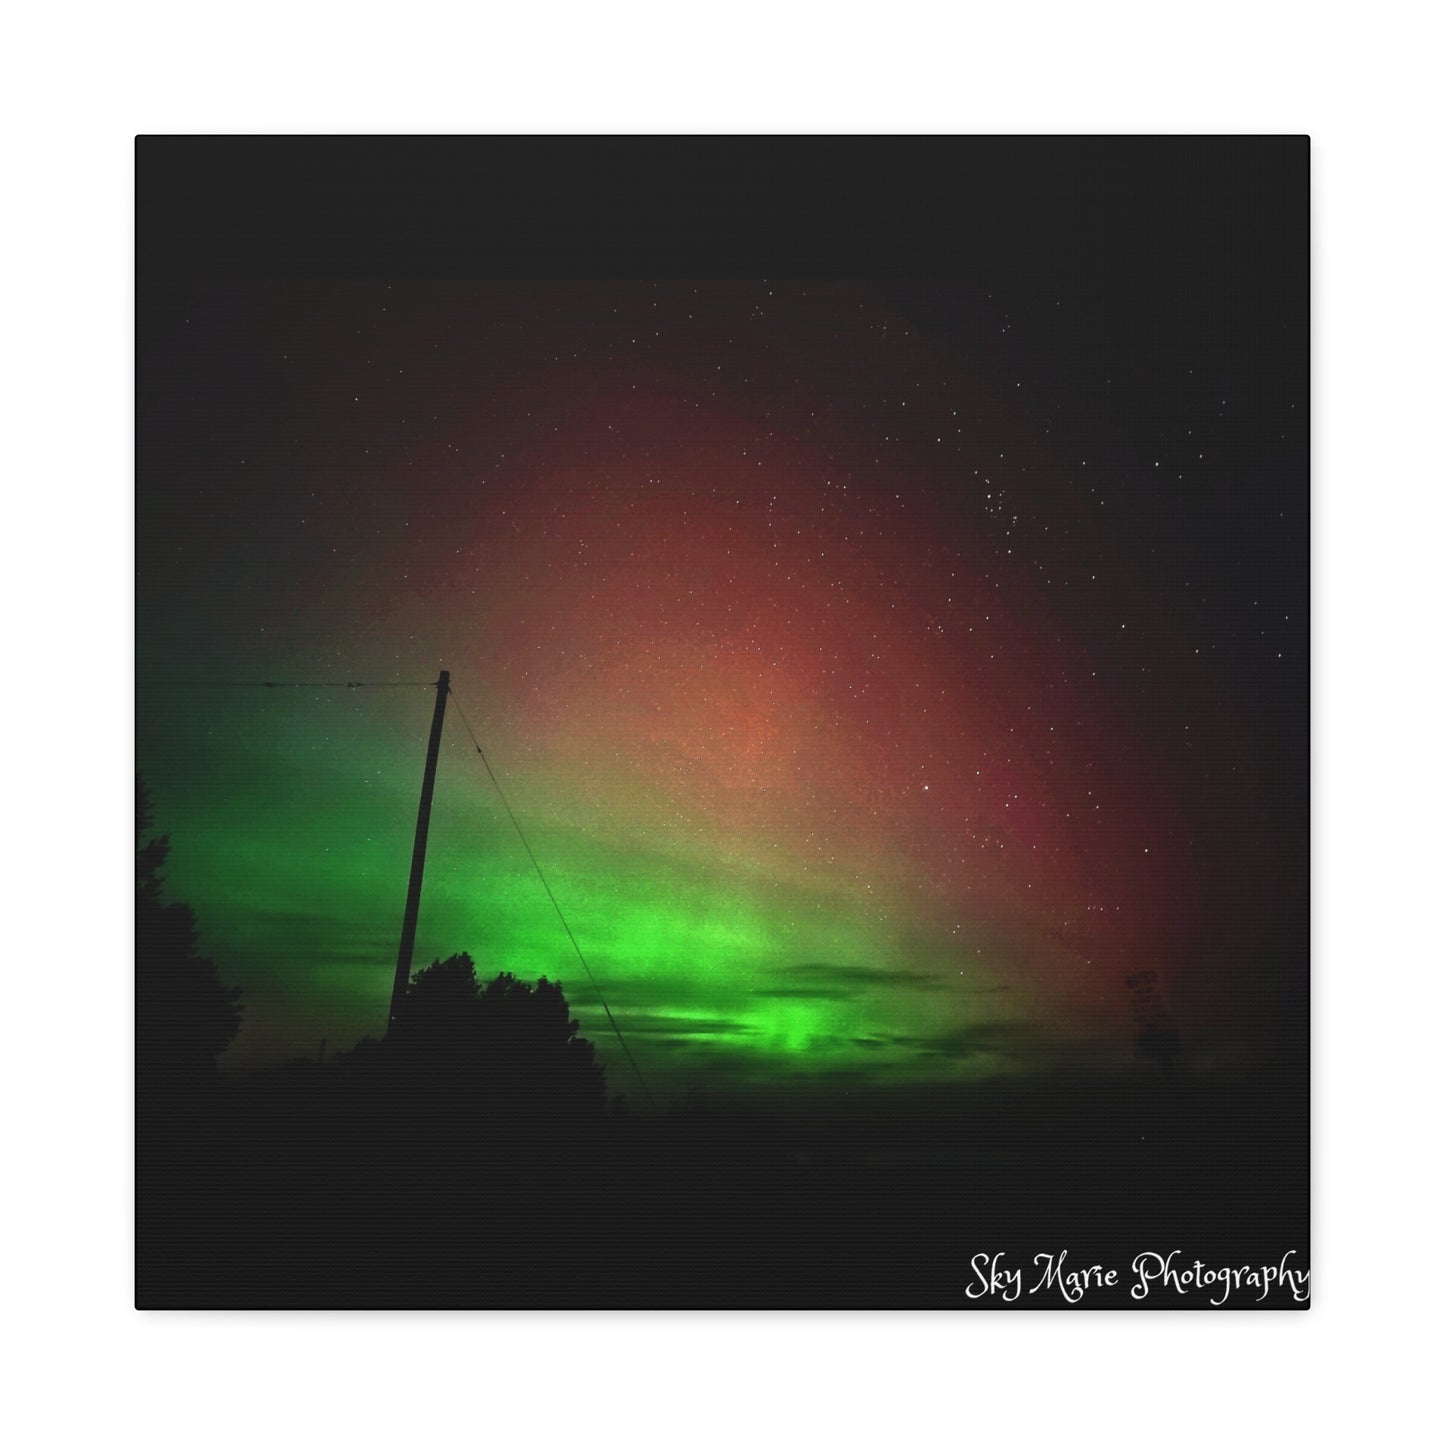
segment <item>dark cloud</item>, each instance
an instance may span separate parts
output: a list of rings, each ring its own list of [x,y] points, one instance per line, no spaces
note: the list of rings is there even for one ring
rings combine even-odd
[[[343,916],[297,908],[258,908],[247,913],[248,953],[259,960],[289,960],[293,962],[322,962],[370,968],[395,961],[395,940],[364,925],[359,926]],[[418,960],[414,966],[418,968],[431,960]]]
[[[845,997],[859,987],[886,987],[890,989],[912,989],[920,991],[937,991],[945,986],[943,980],[933,974],[911,969],[896,969],[882,966],[806,963],[779,970],[784,976],[791,976],[803,981],[802,986],[846,985],[843,992],[832,996]]]
[[[722,1018],[700,1019],[678,1015],[652,1014],[631,1019],[628,1026],[628,1032],[652,1035],[692,1035],[739,1036],[756,1033],[755,1026]]]
[[[1023,1024],[1013,1021],[995,1021],[969,1025],[932,1036],[893,1036],[892,1043],[909,1048],[924,1056],[962,1059],[984,1055],[1017,1053],[1029,1032]]]
[[[771,987],[752,990],[750,996],[770,998],[797,999],[841,1000],[852,996],[852,990],[840,987],[835,987],[799,985]]]

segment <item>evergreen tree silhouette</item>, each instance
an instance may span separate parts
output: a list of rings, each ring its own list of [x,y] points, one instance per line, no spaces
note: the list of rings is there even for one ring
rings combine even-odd
[[[217,1056],[233,1041],[241,1022],[240,989],[223,985],[211,960],[200,955],[195,915],[187,904],[164,902],[162,869],[171,849],[168,836],[150,836],[154,822],[152,801],[139,775],[136,779],[136,983],[135,1006],[138,1104],[153,1111],[181,1101],[176,1093],[214,1076]]]

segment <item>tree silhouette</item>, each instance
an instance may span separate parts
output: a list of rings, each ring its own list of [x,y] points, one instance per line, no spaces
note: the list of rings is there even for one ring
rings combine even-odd
[[[434,1052],[471,1051],[476,1041],[481,1022],[479,985],[473,960],[464,952],[436,961],[414,974],[409,981],[403,1006],[393,1030],[393,1036],[399,1040]]]
[[[229,988],[219,980],[213,962],[199,954],[196,917],[186,904],[164,902],[162,868],[171,849],[167,836],[149,837],[154,821],[151,799],[139,775],[136,779],[136,1061],[141,1103],[159,1107],[165,1103],[156,1086],[180,1088],[214,1073],[216,1057],[233,1041],[241,1021],[240,988]]]
[[[391,1036],[400,1057],[434,1089],[430,1108],[441,1108],[444,1102],[485,1110],[492,1125],[538,1127],[599,1116],[605,1107],[605,1078],[591,1042],[578,1036],[579,1022],[572,1017],[561,985],[542,978],[530,986],[506,971],[482,986],[470,955],[463,952],[435,962],[413,975]]]

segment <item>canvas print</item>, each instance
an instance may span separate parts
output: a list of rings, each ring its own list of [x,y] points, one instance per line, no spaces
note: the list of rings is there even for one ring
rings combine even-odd
[[[139,1308],[1221,1310],[1309,1307],[1309,153],[1306,139],[833,140],[471,140],[444,152],[489,182],[422,187],[440,142],[138,140],[136,331],[136,1302]],[[248,182],[274,199],[253,253],[234,241]],[[405,250],[374,243],[425,189]],[[606,197],[618,188],[652,210],[630,231]],[[210,244],[177,240],[210,203]]]

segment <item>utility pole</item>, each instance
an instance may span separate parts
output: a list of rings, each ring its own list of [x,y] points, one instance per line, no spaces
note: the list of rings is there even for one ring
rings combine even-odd
[[[410,877],[388,1021],[388,1032],[393,1027],[404,1000],[410,977],[438,755],[449,685],[449,671],[441,670],[436,686],[437,695],[427,752],[417,821]]]

